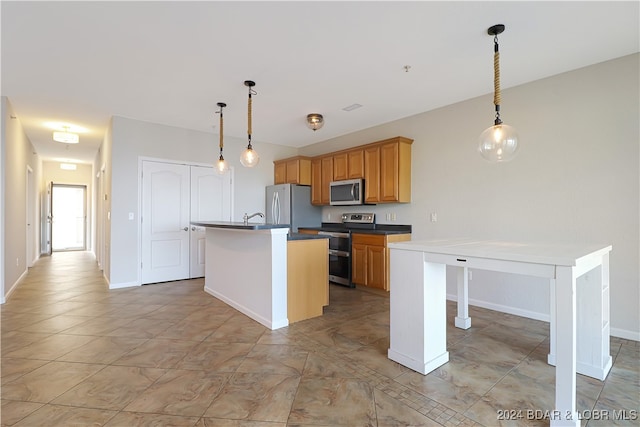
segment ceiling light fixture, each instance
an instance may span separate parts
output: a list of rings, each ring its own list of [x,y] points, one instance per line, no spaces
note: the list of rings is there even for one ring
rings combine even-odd
[[[216,113],[220,113],[219,134],[219,159],[215,167],[218,174],[223,175],[228,171],[228,165],[223,156],[223,108],[227,106],[226,103],[218,102],[217,104],[221,109]]]
[[[257,165],[259,161],[259,155],[253,150],[251,142],[252,132],[252,95],[258,94],[252,89],[254,85],[255,87],[255,82],[248,80],[244,81],[244,85],[248,87],[248,131],[247,129],[248,137],[248,145],[246,149],[241,153],[240,160],[241,164],[245,167],[253,167]]]
[[[314,131],[315,131],[323,127],[324,124],[324,120],[322,115],[317,113],[312,113],[307,115],[307,126]]]
[[[69,126],[64,126],[61,131],[53,131],[53,141],[69,144],[75,144],[79,143],[79,134],[69,132]]]
[[[492,162],[503,162],[512,160],[515,156],[518,148],[518,136],[514,128],[503,123],[500,117],[500,104],[501,100],[500,87],[499,52],[498,37],[505,29],[505,25],[500,24],[490,27],[487,31],[487,33],[494,36],[494,93],[495,117],[494,125],[481,132],[478,150],[485,159]]]

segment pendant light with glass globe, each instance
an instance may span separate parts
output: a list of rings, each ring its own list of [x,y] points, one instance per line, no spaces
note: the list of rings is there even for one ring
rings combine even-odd
[[[488,28],[487,33],[494,36],[494,94],[495,116],[494,125],[488,128],[480,134],[478,150],[484,159],[493,162],[504,162],[512,160],[515,156],[519,146],[518,141],[518,136],[514,128],[503,123],[500,117],[500,105],[501,101],[500,84],[499,55],[498,35],[504,31],[505,25],[498,24]]]

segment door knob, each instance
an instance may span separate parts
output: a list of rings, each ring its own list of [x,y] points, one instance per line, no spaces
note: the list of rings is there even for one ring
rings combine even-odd
[[[188,227],[184,227],[183,229],[184,231],[188,231]]]
[[[190,229],[193,231],[197,230],[196,229],[196,227],[194,226]]]

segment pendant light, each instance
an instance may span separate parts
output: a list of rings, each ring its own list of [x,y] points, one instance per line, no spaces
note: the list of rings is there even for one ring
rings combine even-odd
[[[487,30],[487,33],[494,36],[494,93],[495,117],[494,125],[486,129],[480,136],[478,150],[485,159],[492,162],[503,162],[512,160],[515,156],[518,148],[518,136],[514,128],[503,123],[500,117],[500,104],[501,100],[500,87],[499,52],[498,37],[505,29],[505,25],[499,24],[491,27]]]
[[[248,131],[247,129],[248,137],[248,145],[241,155],[240,160],[241,164],[245,167],[253,167],[257,165],[259,161],[259,155],[253,150],[251,142],[252,128],[252,95],[258,94],[252,89],[254,85],[255,87],[255,82],[248,80],[244,81],[244,85],[248,87]]]
[[[228,169],[228,165],[223,156],[223,108],[226,107],[226,103],[218,102],[217,104],[220,108],[219,112],[220,116],[219,131],[219,159],[215,166],[216,172],[221,175],[224,175]]]

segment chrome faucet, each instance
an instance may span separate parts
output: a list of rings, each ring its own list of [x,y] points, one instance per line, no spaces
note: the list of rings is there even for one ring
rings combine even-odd
[[[264,214],[260,212],[258,212],[251,215],[249,215],[246,213],[244,214],[243,219],[245,225],[248,225],[248,220],[256,216],[264,217]]]

